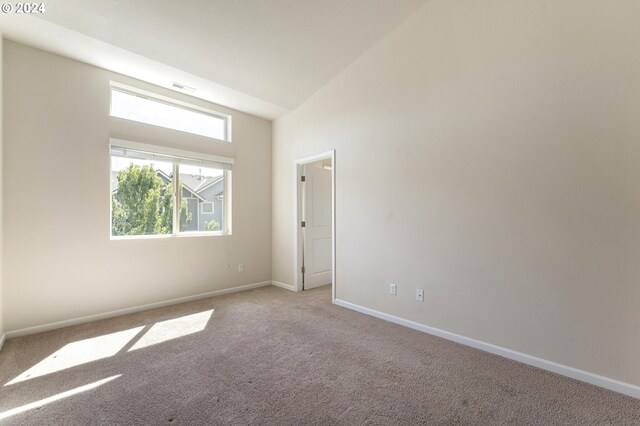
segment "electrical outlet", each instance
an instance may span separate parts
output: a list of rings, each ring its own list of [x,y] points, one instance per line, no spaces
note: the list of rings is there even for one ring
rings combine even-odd
[[[397,288],[396,284],[392,283],[390,283],[389,286],[389,294],[394,295],[398,294],[397,293]]]
[[[422,302],[424,301],[424,290],[422,289],[416,289],[416,300]]]
[[[244,272],[244,266],[243,264],[239,264],[238,267],[238,272]]]

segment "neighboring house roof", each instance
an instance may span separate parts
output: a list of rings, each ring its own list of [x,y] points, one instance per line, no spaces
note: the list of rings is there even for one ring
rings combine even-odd
[[[219,176],[219,177],[214,178],[208,183],[198,188],[198,193],[202,193],[209,188],[214,185],[223,180],[223,176]],[[222,186],[219,192],[215,195],[220,195],[224,190],[224,186]]]
[[[180,180],[185,189],[195,197],[203,201],[207,201],[199,194],[205,190],[223,179],[223,176],[207,177],[185,174],[180,174]],[[116,192],[118,187],[118,171],[111,171],[112,185],[112,192]],[[158,176],[168,182],[172,180],[172,177],[161,170],[156,170]]]
[[[222,176],[210,177],[196,176],[198,175],[181,174],[180,179],[182,183],[196,193],[200,193],[207,188],[219,181],[224,177]]]
[[[202,201],[207,201],[195,191],[192,188],[192,187],[184,182],[184,175],[181,175],[181,182],[184,188],[196,198],[200,199]],[[161,170],[157,170],[157,174],[162,178],[168,182],[172,181],[172,176],[168,175],[162,171]]]

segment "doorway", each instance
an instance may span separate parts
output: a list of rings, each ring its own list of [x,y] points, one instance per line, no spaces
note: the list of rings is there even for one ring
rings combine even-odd
[[[336,290],[335,275],[335,150],[300,159],[295,161],[296,175],[296,245],[297,249],[296,264],[297,290],[302,291],[326,285],[332,285],[332,303],[335,299]]]

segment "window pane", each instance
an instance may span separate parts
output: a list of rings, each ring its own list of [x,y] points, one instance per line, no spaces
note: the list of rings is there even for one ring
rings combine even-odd
[[[223,118],[192,110],[176,105],[172,105],[157,100],[149,99],[117,90],[111,89],[111,116],[122,118],[204,136],[222,140],[226,140],[226,120]]]
[[[112,156],[111,179],[112,201],[112,236],[152,235],[171,234],[173,230],[173,167],[172,163],[144,160],[130,159]]]
[[[180,232],[200,232],[221,231],[225,230],[224,203],[225,187],[223,170],[210,168],[185,165],[179,165],[179,181],[182,188],[182,196],[181,205],[185,210],[180,219]]]

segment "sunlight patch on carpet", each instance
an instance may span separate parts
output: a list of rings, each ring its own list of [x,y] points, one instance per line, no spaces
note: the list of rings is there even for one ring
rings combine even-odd
[[[34,409],[38,408],[43,406],[86,391],[94,389],[121,376],[121,374],[119,374],[76,388],[45,398],[41,400],[2,412],[0,412],[0,420]]]
[[[185,336],[199,332],[204,330],[214,311],[214,309],[198,313],[155,323],[128,351],[132,351]]]
[[[59,350],[24,372],[6,384],[6,386],[53,373],[87,363],[116,355],[121,350],[145,327],[141,326],[135,328],[82,340],[67,344]]]

